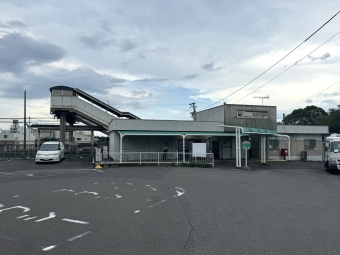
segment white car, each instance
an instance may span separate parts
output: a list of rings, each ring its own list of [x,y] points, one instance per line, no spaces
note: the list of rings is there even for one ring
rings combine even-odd
[[[43,162],[60,162],[64,157],[64,153],[65,149],[63,143],[61,142],[46,142],[42,144],[39,150],[38,150],[36,154],[35,161],[36,163]]]

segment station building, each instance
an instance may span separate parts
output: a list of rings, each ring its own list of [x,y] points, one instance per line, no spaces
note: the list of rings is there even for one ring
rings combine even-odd
[[[195,121],[165,120],[144,120],[129,112],[122,112],[84,92],[79,89],[65,86],[51,87],[51,113],[60,120],[60,140],[65,143],[65,132],[72,132],[75,128],[74,123],[81,122],[85,124],[92,130],[98,130],[110,136],[109,153],[146,152],[162,152],[163,146],[167,142],[169,152],[192,153],[192,143],[206,143],[206,153],[212,152],[215,159],[235,159],[239,160],[245,156],[245,150],[240,149],[242,142],[247,141],[251,143],[251,148],[248,153],[250,157],[261,158],[262,163],[269,158],[282,158],[280,149],[287,149],[287,159],[299,159],[302,151],[308,150],[309,160],[319,160],[322,154],[321,145],[323,137],[328,134],[328,127],[320,126],[283,126],[277,125],[277,111],[276,106],[250,105],[225,104],[196,113]]]

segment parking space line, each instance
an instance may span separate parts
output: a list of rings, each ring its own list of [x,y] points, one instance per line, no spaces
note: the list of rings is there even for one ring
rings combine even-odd
[[[68,159],[65,159],[63,163],[64,165],[65,163]]]
[[[89,224],[89,222],[87,222],[75,220],[65,218],[61,220],[65,221],[70,222],[72,223],[83,224]]]
[[[57,246],[55,245],[51,245],[53,246],[49,246],[41,250],[45,251],[48,251],[53,249]]]
[[[84,233],[73,237],[66,240],[71,242],[82,237],[89,234],[90,233],[92,232],[90,231],[88,231]]]

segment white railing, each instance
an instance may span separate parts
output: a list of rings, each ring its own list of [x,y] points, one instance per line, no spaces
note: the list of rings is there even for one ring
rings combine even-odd
[[[201,154],[185,153],[183,159],[183,153],[167,152],[168,153],[158,152],[124,152],[122,153],[117,153],[101,154],[101,160],[96,159],[96,163],[101,164],[132,164],[130,163],[139,164],[178,164],[208,164],[214,166],[214,157],[213,153],[203,153]]]

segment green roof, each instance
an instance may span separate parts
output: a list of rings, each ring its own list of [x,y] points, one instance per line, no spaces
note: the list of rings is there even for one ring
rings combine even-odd
[[[235,136],[235,134],[234,132],[230,133],[222,132],[213,132],[206,131],[208,132],[182,131],[119,131],[123,136],[128,135],[177,135],[181,136],[183,135],[187,136],[189,135],[206,136]]]
[[[265,129],[258,128],[242,127],[245,134],[246,133],[253,133],[268,134],[277,134],[279,133],[275,130]]]
[[[196,136],[235,136],[235,132],[225,132],[203,131],[149,131],[136,130],[132,131],[119,131],[123,136],[128,135],[154,135],[165,136],[167,135],[172,136],[176,135],[181,136],[189,136],[187,135]],[[241,133],[241,136],[246,136],[253,133],[262,134],[272,134],[274,135],[279,133],[275,130],[264,129],[256,128],[242,127],[243,131],[243,133]]]

